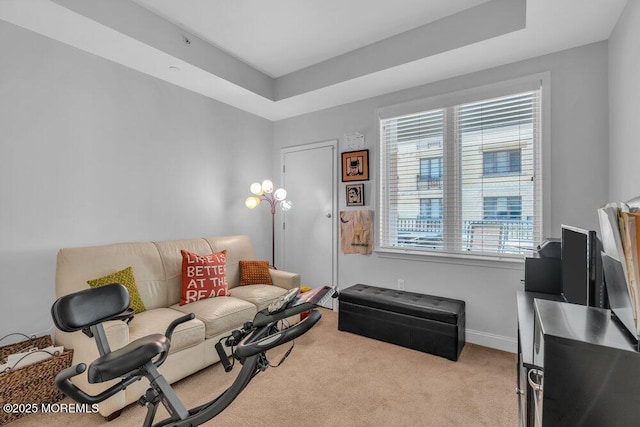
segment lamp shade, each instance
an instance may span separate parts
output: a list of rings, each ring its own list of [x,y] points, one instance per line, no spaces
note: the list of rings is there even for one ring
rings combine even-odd
[[[285,199],[287,194],[286,190],[282,188],[278,188],[274,193],[274,198],[279,201],[281,201]]]
[[[270,180],[267,179],[262,182],[262,188],[263,192],[268,194],[273,192],[274,188],[273,184],[271,180]]]
[[[263,192],[261,184],[259,182],[255,182],[250,185],[250,190],[252,194],[258,195],[258,196],[263,194]]]
[[[247,197],[245,201],[245,205],[249,208],[252,209],[258,206],[260,203],[261,202],[259,198],[254,196],[249,196],[251,197]]]
[[[291,209],[293,204],[292,203],[291,201],[287,200],[283,200],[282,202],[281,200],[280,206],[282,211],[287,211]]]

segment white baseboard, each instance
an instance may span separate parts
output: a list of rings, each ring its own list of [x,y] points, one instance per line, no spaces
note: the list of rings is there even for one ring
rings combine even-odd
[[[513,353],[517,353],[517,341],[510,337],[502,336],[474,330],[466,329],[465,332],[466,338],[466,342],[500,350]]]

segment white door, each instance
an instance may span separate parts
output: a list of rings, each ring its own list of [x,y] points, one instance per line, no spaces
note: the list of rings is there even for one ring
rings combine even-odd
[[[313,288],[324,285],[337,285],[337,162],[336,157],[337,141],[324,142],[282,149],[283,176],[282,183],[287,192],[287,199],[292,202],[293,208],[283,214],[283,252],[283,270],[299,273],[301,277],[301,284]]]

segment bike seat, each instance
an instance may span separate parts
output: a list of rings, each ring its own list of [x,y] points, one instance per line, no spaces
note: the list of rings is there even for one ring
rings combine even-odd
[[[140,368],[160,354],[169,351],[170,346],[170,342],[163,334],[153,334],[138,339],[119,349],[106,354],[93,361],[89,367],[87,374],[89,383],[99,383],[114,379],[128,374]]]

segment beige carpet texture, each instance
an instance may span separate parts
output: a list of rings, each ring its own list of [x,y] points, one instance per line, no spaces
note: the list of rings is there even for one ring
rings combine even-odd
[[[204,425],[229,427],[318,426],[517,426],[516,369],[516,355],[467,343],[457,362],[337,330],[338,314],[322,308],[323,317],[312,330],[295,341],[295,347],[287,360],[278,368],[270,368],[259,374],[224,412]],[[109,427],[141,426],[146,412],[145,408],[135,404],[124,409],[120,417],[108,423],[98,414],[30,414],[5,425],[11,427],[82,425],[86,427],[102,425]],[[189,408],[214,398],[232,383],[240,368],[238,363],[230,373],[225,373],[219,363],[173,385],[182,402]],[[276,364],[290,345],[286,344],[269,352],[267,356],[272,364]],[[166,414],[162,409],[155,422]],[[71,402],[67,397],[62,402]]]

